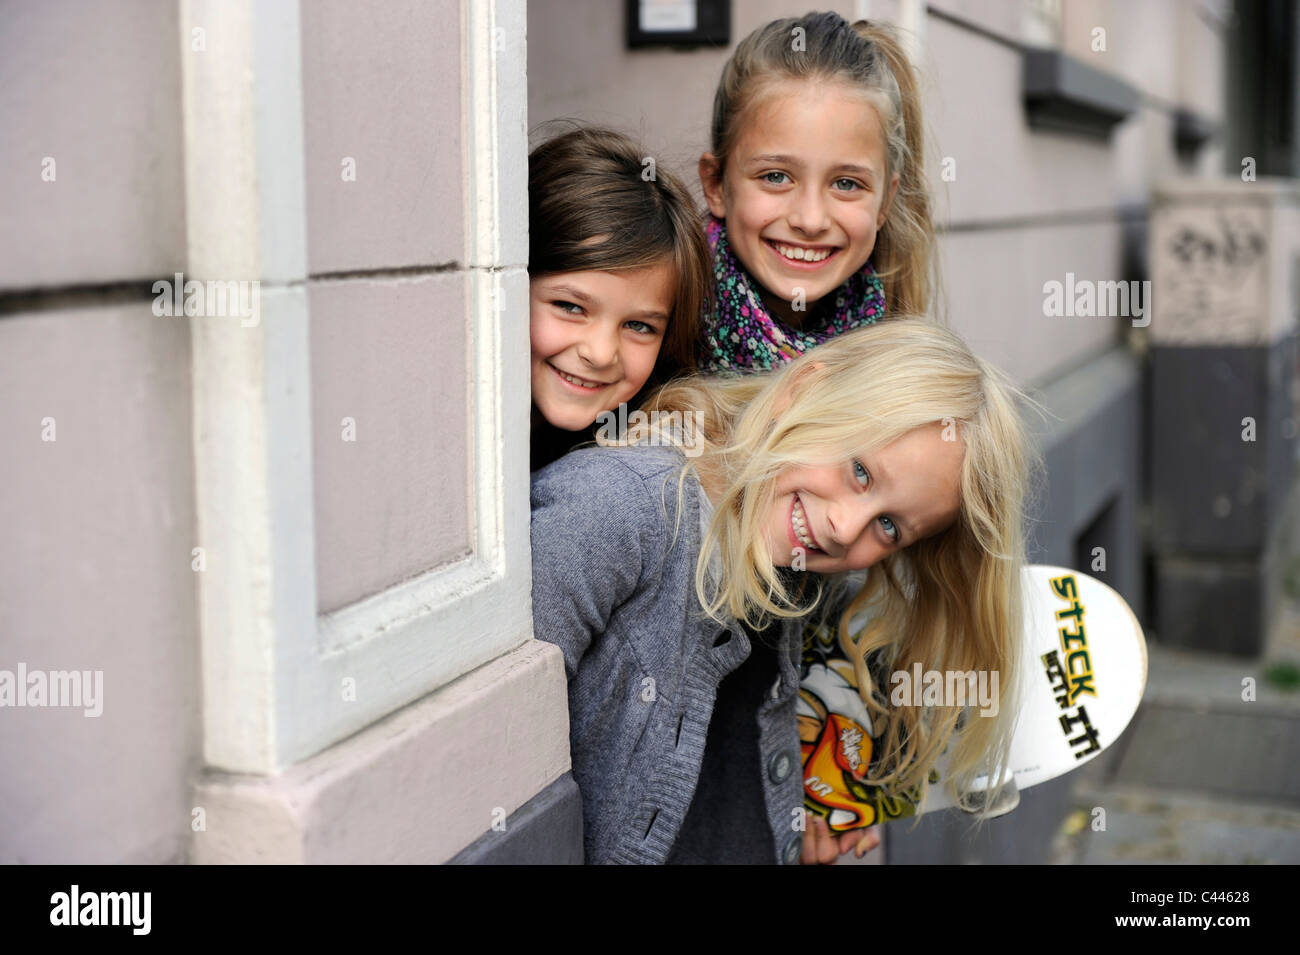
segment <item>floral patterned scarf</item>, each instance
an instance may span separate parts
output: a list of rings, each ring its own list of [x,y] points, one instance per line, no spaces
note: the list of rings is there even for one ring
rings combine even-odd
[[[874,323],[885,314],[884,288],[870,261],[815,306],[805,327],[797,330],[771,314],[760,298],[759,286],[736,257],[727,240],[725,220],[710,216],[706,231],[712,255],[716,292],[715,313],[703,316],[699,363],[703,371],[734,371],[769,370],[853,328]]]

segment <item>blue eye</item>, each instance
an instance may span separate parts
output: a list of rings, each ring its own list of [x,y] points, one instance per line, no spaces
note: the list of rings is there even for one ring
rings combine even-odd
[[[882,528],[884,528],[891,541],[898,542],[900,535],[900,531],[891,519],[885,515],[879,518]]]
[[[855,476],[864,487],[870,480],[870,475],[862,464],[858,461],[854,459],[853,463]]]
[[[835,181],[834,185],[838,186],[840,184],[847,183],[849,187],[840,191],[850,191],[861,188],[860,184],[855,180],[847,178],[842,178]]]
[[[783,172],[777,171],[773,171],[764,173],[762,177],[765,182],[776,185],[785,184],[784,182],[775,182],[771,177],[776,176],[788,179],[788,175]]]

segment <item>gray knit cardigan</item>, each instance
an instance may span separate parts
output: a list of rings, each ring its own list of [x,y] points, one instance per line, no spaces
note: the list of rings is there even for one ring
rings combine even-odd
[[[720,681],[750,654],[750,638],[734,618],[720,623],[705,616],[695,595],[694,576],[704,526],[712,508],[693,475],[686,480],[680,524],[677,528],[677,480],[685,457],[669,447],[587,448],[560,459],[534,475],[531,483],[534,636],[561,647],[569,685],[570,735],[573,773],[582,794],[585,855],[588,863],[662,863],[673,847],[699,780],[710,720]],[[771,840],[774,860],[793,865],[799,860],[803,827],[801,754],[796,722],[800,621],[780,621],[779,676],[756,713],[764,794],[770,831],[734,834],[735,838]]]

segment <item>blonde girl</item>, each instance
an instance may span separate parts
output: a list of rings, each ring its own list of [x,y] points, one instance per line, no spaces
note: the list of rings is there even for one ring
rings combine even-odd
[[[833,12],[772,21],[745,37],[726,64],[715,95],[711,129],[711,149],[700,158],[699,173],[710,214],[707,227],[715,284],[714,306],[703,322],[699,356],[701,367],[718,371],[749,371],[776,367],[849,330],[894,315],[922,314],[930,307],[935,283],[932,199],[924,174],[924,129],[918,80],[895,32],[888,25],[863,21],[851,24]],[[804,852],[808,861],[828,861],[857,844],[859,854],[879,842],[876,831],[840,825],[834,838],[827,823],[835,811],[810,798],[813,815]],[[810,686],[804,694],[825,726],[825,708]],[[824,736],[807,714],[801,712],[801,733]]]
[[[887,26],[861,21],[851,25],[832,12],[771,21],[743,39],[726,64],[714,99],[710,149],[699,161],[699,175],[710,214],[707,230],[713,265],[717,305],[705,318],[700,353],[701,366],[711,370],[768,370],[849,329],[877,321],[886,314],[924,314],[930,305],[934,238],[930,194],[923,173],[923,132],[917,80],[894,33]]]
[[[929,666],[1014,670],[1018,627],[1021,509],[1029,451],[1009,385],[950,332],[920,319],[863,327],[839,337],[773,375],[715,379],[689,378],[665,386],[649,400],[647,420],[620,447],[581,449],[533,476],[534,633],[562,648],[569,683],[572,768],[582,794],[588,862],[800,862],[805,825],[796,708],[802,619],[817,607],[829,575],[873,567],[864,597],[892,627],[887,633],[898,667],[923,656]],[[951,736],[957,712],[938,708],[884,714],[900,744],[884,766],[897,762],[905,780],[921,779]],[[1015,713],[1010,680],[1002,682],[999,716],[969,725],[951,760],[959,784],[982,770],[1001,770]],[[731,699],[718,698],[727,675],[743,674]],[[683,433],[688,410],[702,433]],[[869,641],[845,648],[855,655],[874,645]]]
[[[626,402],[633,405],[653,387],[693,367],[699,316],[710,296],[706,248],[689,192],[678,178],[661,166],[646,176],[645,150],[625,136],[609,129],[579,126],[552,137],[534,149],[529,156],[530,249],[529,254],[532,417],[532,467],[534,471],[589,438],[598,416]]]

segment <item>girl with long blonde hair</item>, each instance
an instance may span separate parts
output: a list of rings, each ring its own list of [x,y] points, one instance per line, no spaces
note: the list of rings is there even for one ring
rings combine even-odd
[[[969,720],[951,756],[950,771],[959,789],[981,772],[1001,777],[1014,720],[1019,625],[1022,510],[1032,451],[1017,414],[1014,389],[950,331],[918,318],[856,328],[771,375],[726,379],[688,378],[656,392],[618,447],[579,450],[535,475],[532,489],[535,634],[563,649],[569,684],[573,770],[583,798],[588,861],[800,862],[805,824],[796,708],[803,620],[824,603],[832,575],[870,568],[867,585],[847,613],[871,606],[881,624],[854,642],[842,625],[843,646],[869,688],[869,652],[887,648],[891,664],[1002,672],[998,716]],[[878,769],[905,784],[921,782],[953,734],[961,707],[882,710],[888,745]],[[743,673],[730,698],[718,697],[724,676]]]

